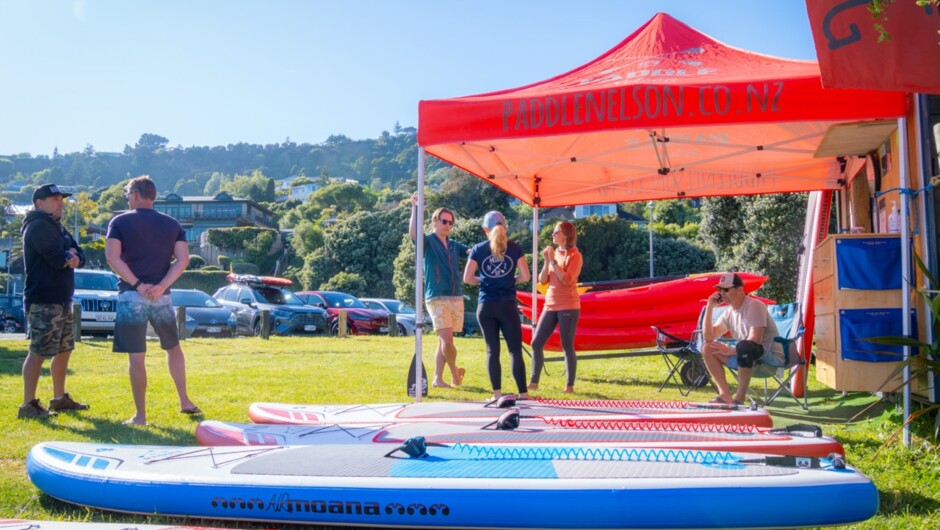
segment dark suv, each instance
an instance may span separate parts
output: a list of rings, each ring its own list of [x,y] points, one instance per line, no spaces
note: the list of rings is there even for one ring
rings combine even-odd
[[[0,330],[4,333],[22,333],[25,329],[22,294],[0,294]]]
[[[271,333],[279,335],[320,335],[328,332],[328,318],[325,309],[308,306],[292,293],[282,287],[251,282],[237,282],[221,288],[215,292],[214,297],[220,303],[230,309],[235,316],[237,332],[247,335],[261,335],[261,310],[269,309],[271,320]]]

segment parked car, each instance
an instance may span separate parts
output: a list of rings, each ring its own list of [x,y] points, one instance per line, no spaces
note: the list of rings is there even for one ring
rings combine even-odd
[[[21,333],[25,331],[25,323],[23,309],[23,301],[22,294],[2,294],[0,297],[0,330],[4,333]]]
[[[415,331],[416,315],[415,309],[395,299],[373,298],[360,298],[360,301],[369,308],[396,314],[396,319],[399,331],[398,335],[414,335]],[[423,316],[426,325],[425,332],[429,331],[431,321],[429,316],[425,313]]]
[[[324,309],[305,305],[305,302],[283,287],[263,284],[258,282],[236,282],[216,290],[214,298],[222,305],[230,309],[235,316],[237,332],[246,335],[261,335],[261,311],[265,309],[270,310],[271,326],[271,333],[279,335],[320,335],[326,333],[330,327],[327,313]]]
[[[170,295],[174,308],[185,307],[186,321],[181,334],[183,338],[196,337],[236,337],[236,319],[234,313],[211,296],[199,290],[191,289],[172,289]]]
[[[347,310],[348,328],[349,334],[375,334],[388,332],[388,313],[367,308],[359,299],[352,295],[340,292],[330,291],[303,291],[295,294],[308,305],[323,308],[328,312],[330,321],[330,333],[334,335],[338,334],[339,322],[339,312],[342,308]]]
[[[118,299],[118,277],[108,270],[76,269],[74,273],[75,288],[73,296],[73,301],[81,304],[81,335],[104,336],[113,335]]]

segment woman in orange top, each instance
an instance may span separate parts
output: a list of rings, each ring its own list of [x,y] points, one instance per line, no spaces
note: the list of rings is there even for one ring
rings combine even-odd
[[[575,227],[569,221],[558,222],[552,233],[552,240],[556,248],[548,245],[542,252],[544,263],[538,278],[540,285],[548,284],[544,308],[537,324],[531,346],[533,363],[528,390],[537,390],[544,362],[543,347],[557,326],[560,334],[565,357],[567,381],[564,393],[573,393],[577,361],[574,346],[575,333],[580,313],[580,300],[577,288],[578,278],[582,268],[582,256],[576,247],[577,237]]]

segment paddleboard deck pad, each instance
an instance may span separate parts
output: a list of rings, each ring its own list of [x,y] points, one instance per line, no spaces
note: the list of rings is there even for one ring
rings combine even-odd
[[[583,420],[615,420],[725,424],[752,425],[760,427],[773,427],[772,419],[766,409],[753,409],[744,406],[703,404],[678,401],[636,400],[538,400],[519,401],[515,403],[523,417]],[[316,424],[371,424],[426,421],[451,422],[455,421],[488,422],[495,420],[506,410],[480,402],[423,402],[415,403],[333,405],[254,403],[249,407],[249,417],[254,423],[307,425]]]
[[[713,452],[617,448],[451,445],[403,445],[400,450],[377,444],[292,447],[167,447],[58,442],[45,442],[32,447],[27,460],[28,477],[41,491],[63,501],[107,510],[176,516],[299,523],[434,528],[644,528],[787,528],[844,524],[869,519],[878,509],[878,491],[866,477],[837,459],[810,459]]]
[[[603,421],[582,422],[577,420],[547,421],[539,419],[522,419],[518,427],[503,430],[496,426],[476,427],[463,422],[419,422],[367,425],[322,424],[318,425],[248,424],[206,420],[197,425],[195,433],[198,444],[205,446],[234,446],[353,444],[400,444],[411,438],[423,436],[428,443],[448,444],[463,443],[496,445],[515,444],[655,447],[668,449],[740,451],[783,455],[827,457],[833,453],[844,456],[844,449],[836,439],[823,435],[821,429],[811,426],[794,426],[780,429],[760,428],[751,426],[678,423]]]

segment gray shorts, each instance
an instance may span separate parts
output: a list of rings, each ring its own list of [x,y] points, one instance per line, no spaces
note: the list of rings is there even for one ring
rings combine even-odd
[[[30,304],[26,316],[29,328],[30,339],[29,352],[47,358],[51,358],[62,352],[69,352],[74,350],[73,321],[71,302],[67,304]]]
[[[170,296],[166,294],[152,302],[135,291],[127,291],[119,294],[114,332],[113,351],[123,353],[137,353],[146,352],[146,334],[148,321],[159,336],[161,349],[168,350],[180,344],[175,313]]]

